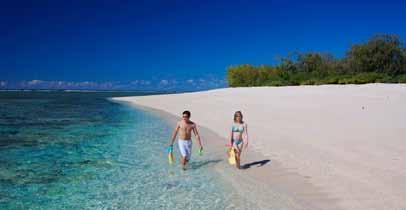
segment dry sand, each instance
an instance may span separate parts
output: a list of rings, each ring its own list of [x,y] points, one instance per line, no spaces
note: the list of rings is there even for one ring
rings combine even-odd
[[[250,199],[254,199],[261,209],[350,209],[405,210],[406,206],[406,85],[396,84],[370,84],[366,85],[338,85],[279,87],[231,88],[192,93],[135,97],[124,97],[114,99],[158,110],[167,117],[171,114],[177,116],[185,109],[192,111],[192,120],[196,121],[204,130],[202,134],[206,143],[213,146],[207,149],[215,151],[211,154],[221,157],[230,128],[234,111],[241,110],[248,125],[250,140],[249,148],[244,154],[243,163],[248,164],[256,161],[271,160],[262,166],[256,164],[245,170],[235,171],[224,163],[214,166],[225,176],[233,176],[232,182],[238,192]]]

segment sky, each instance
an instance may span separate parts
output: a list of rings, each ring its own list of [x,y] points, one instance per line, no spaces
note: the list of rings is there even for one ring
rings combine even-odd
[[[152,83],[161,87],[192,84],[197,87],[196,81],[217,83],[212,87],[225,86],[226,68],[231,65],[244,64],[274,64],[278,62],[278,57],[287,55],[291,52],[309,52],[314,51],[330,53],[337,57],[343,57],[352,44],[366,42],[372,35],[380,33],[397,34],[406,40],[406,3],[391,0],[381,1],[318,1],[314,0],[302,1],[255,1],[241,0],[229,1],[211,0],[203,1],[193,0],[105,1],[101,0],[93,1],[38,1],[1,1],[0,12],[0,88],[21,87],[59,87],[74,88],[78,86],[86,88],[86,84],[93,84],[93,88],[103,85],[108,89],[117,87],[134,88],[145,87],[145,83]]]

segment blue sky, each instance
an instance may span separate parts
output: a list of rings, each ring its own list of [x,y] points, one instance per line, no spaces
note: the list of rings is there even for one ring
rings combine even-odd
[[[0,24],[1,31],[0,36],[0,87],[19,81],[56,81],[80,83],[85,81],[103,84],[110,82],[130,84],[135,81],[150,81],[159,83],[163,80],[183,82],[216,79],[224,79],[227,66],[237,64],[276,64],[278,56],[286,56],[289,52],[298,51],[305,52],[312,51],[329,52],[340,58],[352,44],[363,42],[375,33],[391,33],[406,38],[406,4],[399,1],[291,1],[199,1],[195,0],[173,1],[168,0],[132,1],[98,1],[15,1],[11,3],[2,2]]]

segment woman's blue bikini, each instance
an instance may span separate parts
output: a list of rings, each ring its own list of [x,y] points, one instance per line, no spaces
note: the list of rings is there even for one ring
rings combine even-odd
[[[237,125],[239,126],[233,125],[232,128],[232,132],[240,132],[242,134],[244,131],[244,126],[242,125]],[[244,141],[240,139],[236,140],[233,139],[233,142],[237,145],[241,144],[241,143]]]

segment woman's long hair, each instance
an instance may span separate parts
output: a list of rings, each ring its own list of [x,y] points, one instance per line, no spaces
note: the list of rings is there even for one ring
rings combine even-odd
[[[241,123],[243,123],[243,116],[241,111],[236,111],[234,115],[234,121],[236,124],[237,120],[237,115],[239,114],[241,117]],[[238,123],[240,123],[239,121]]]

